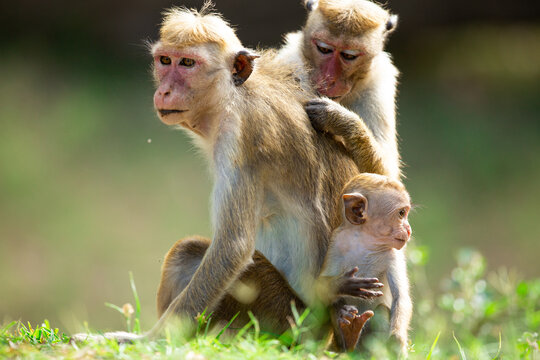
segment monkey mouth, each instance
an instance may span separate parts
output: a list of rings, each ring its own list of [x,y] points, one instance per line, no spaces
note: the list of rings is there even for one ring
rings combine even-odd
[[[159,111],[160,115],[165,116],[172,114],[181,113],[188,111],[186,110],[166,109],[158,109],[158,113]]]
[[[395,240],[405,243],[407,242],[407,239],[397,238],[395,238]]]

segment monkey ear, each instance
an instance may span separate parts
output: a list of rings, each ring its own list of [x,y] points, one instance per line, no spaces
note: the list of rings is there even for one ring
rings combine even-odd
[[[394,31],[397,26],[398,22],[398,15],[391,15],[388,20],[386,24],[386,33],[390,33]]]
[[[256,54],[252,53],[247,50],[242,50],[237,53],[235,58],[233,67],[232,72],[233,81],[236,86],[242,85],[250,76],[253,70],[253,60],[261,56]]]
[[[348,221],[355,225],[365,224],[367,217],[367,211],[368,201],[366,197],[359,193],[352,193],[343,195],[343,200],[345,211],[345,215]]]
[[[304,0],[304,5],[307,11],[310,12],[316,9],[318,5],[318,0]]]

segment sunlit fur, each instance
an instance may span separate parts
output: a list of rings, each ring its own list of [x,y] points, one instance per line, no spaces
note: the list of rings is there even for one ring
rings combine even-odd
[[[164,16],[160,30],[160,38],[163,45],[176,47],[180,45],[183,47],[204,43],[216,43],[222,48],[239,48],[241,45],[233,30],[220,15],[212,11],[212,4],[207,1],[200,11],[178,7],[174,7],[164,12]]]
[[[330,30],[337,33],[349,33],[354,36],[363,34],[367,31],[374,29],[387,22],[390,15],[387,11],[371,1],[361,0],[319,0],[317,9],[325,19]]]
[[[387,239],[378,239],[372,235],[373,229],[368,234],[366,228],[395,227],[396,213],[400,208],[406,206],[410,207],[410,197],[402,183],[384,176],[373,174],[361,174],[351,179],[344,187],[343,194],[360,193],[368,199],[366,224],[354,225],[345,220],[332,234],[332,239],[321,274],[322,278],[338,276],[358,266],[357,277],[366,278],[377,277],[385,286],[383,290],[383,297],[372,300],[364,300],[360,298],[347,296],[344,303],[357,306],[359,313],[368,310],[373,310],[380,305],[387,307],[390,311],[389,333],[396,338],[400,345],[402,353],[406,353],[409,325],[412,314],[412,302],[410,297],[405,254],[404,249],[398,250],[389,243]]]

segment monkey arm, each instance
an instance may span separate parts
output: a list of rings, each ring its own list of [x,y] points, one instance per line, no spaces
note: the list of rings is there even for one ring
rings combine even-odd
[[[384,175],[389,175],[389,171],[384,164],[380,147],[370,130],[358,115],[335,102],[326,98],[320,98],[308,102],[305,107],[313,126],[316,130],[326,132],[342,138],[345,146],[361,172],[366,172]]]
[[[388,281],[392,296],[392,302],[390,316],[390,336],[395,338],[399,342],[402,352],[406,352],[408,337],[408,330],[413,310],[409,290],[409,280],[408,280],[405,257],[401,252],[399,255],[389,267],[387,274]]]
[[[198,314],[206,310],[212,312],[232,284],[250,261],[254,252],[255,245],[256,220],[260,206],[260,181],[255,180],[253,171],[246,167],[239,167],[229,171],[230,176],[222,176],[218,173],[213,195],[213,208],[215,227],[215,235],[198,268],[186,288],[174,299],[158,322],[150,332],[149,336],[155,336],[162,330],[168,319],[175,315],[182,315],[191,320]]]

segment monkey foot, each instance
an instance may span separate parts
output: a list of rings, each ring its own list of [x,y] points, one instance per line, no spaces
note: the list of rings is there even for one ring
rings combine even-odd
[[[338,322],[344,345],[346,351],[353,351],[357,344],[362,330],[366,322],[374,315],[373,311],[366,311],[360,315],[358,315],[358,311],[355,306],[348,305],[344,305],[339,312]]]

